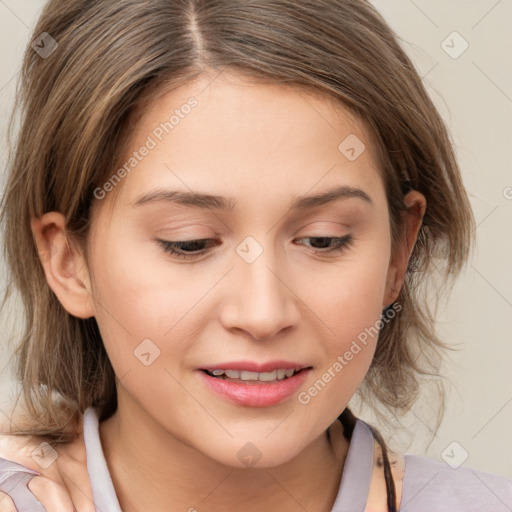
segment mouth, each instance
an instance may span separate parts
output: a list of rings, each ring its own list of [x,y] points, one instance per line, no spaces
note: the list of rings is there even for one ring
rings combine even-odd
[[[207,388],[217,396],[239,406],[252,407],[267,407],[277,405],[289,399],[306,381],[314,367],[280,361],[262,365],[246,362],[221,363],[217,367],[199,368],[199,374]]]
[[[212,377],[233,382],[248,382],[252,383],[259,382],[264,382],[268,383],[282,381],[291,378],[304,370],[309,368],[292,369],[294,368],[280,368],[269,372],[259,372],[243,370],[223,369],[217,369],[211,370],[203,369],[202,371]]]

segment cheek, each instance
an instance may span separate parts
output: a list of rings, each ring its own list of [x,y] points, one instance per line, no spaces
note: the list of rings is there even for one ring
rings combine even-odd
[[[325,267],[314,275],[314,279],[304,280],[306,302],[322,320],[326,327],[325,332],[336,348],[341,348],[366,328],[374,325],[381,316],[389,261],[389,239],[381,235],[375,238],[369,237],[365,240],[359,240],[358,244],[335,264]]]
[[[310,303],[322,322],[322,339],[326,357],[315,376],[315,380],[307,390],[302,403],[311,403],[312,408],[319,412],[326,409],[336,411],[338,405],[347,403],[366,375],[373,357],[378,339],[389,256],[389,246],[384,238],[359,245],[360,249],[351,253],[333,272],[311,285]]]
[[[150,248],[150,244],[111,243],[103,244],[101,253],[95,258],[93,270],[93,285],[96,308],[95,315],[105,346],[117,374],[122,375],[140,363],[133,355],[144,340],[150,340],[155,346],[152,351],[163,353],[169,344],[169,339],[173,339],[173,353],[179,352],[193,336],[194,327],[187,320],[187,314],[206,292],[206,283],[197,281],[190,271],[185,271],[186,265],[174,266],[165,261],[165,255],[154,257],[158,250]]]

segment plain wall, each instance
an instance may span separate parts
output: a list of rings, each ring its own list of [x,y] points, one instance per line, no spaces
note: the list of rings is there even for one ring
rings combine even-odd
[[[447,356],[444,373],[451,383],[444,420],[430,445],[433,424],[431,399],[426,393],[402,422],[409,430],[385,434],[393,446],[412,454],[425,455],[437,460],[447,460],[447,454],[460,460],[467,458],[462,465],[512,478],[512,380],[510,366],[512,359],[512,168],[510,155],[512,130],[512,46],[510,34],[512,23],[512,0],[477,0],[373,0],[374,4],[402,39],[404,47],[424,79],[424,83],[450,129],[477,222],[477,250],[457,283],[448,303],[439,313],[438,330],[446,340],[463,348]],[[0,5],[0,148],[0,184],[4,182],[6,121],[14,100],[15,80],[21,61],[21,56],[43,2],[35,0],[1,0]],[[0,383],[0,412],[2,416],[15,388],[7,350],[1,349],[0,366],[5,366]],[[15,304],[6,317],[17,326],[21,321],[21,307]],[[0,260],[0,290],[7,284],[4,262]],[[373,412],[360,407],[356,413],[371,423]],[[456,58],[464,39],[469,46],[466,51]]]

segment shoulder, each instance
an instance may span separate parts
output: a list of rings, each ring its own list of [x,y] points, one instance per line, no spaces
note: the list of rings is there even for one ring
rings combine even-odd
[[[21,436],[0,434],[0,485],[5,482],[4,491],[8,493],[12,485],[8,485],[9,478],[15,484],[25,476],[34,477],[34,483],[30,483],[30,490],[37,489],[41,492],[59,495],[65,494],[70,496],[75,506],[80,503],[78,510],[91,510],[92,496],[92,491],[87,470],[87,460],[83,432],[79,432],[72,442],[66,443],[52,443],[36,436]]]
[[[400,508],[400,512],[432,512],[444,510],[472,512],[510,512],[512,508],[512,481],[500,476],[466,467],[453,468],[446,463],[433,460],[424,456],[410,455],[405,454],[404,459],[405,467],[402,484],[402,498]]]
[[[72,466],[76,464],[82,464],[86,462],[86,456],[85,445],[82,432],[79,432],[71,442],[67,443],[55,443],[34,435],[26,436],[0,434],[0,458],[15,462],[46,477],[56,477],[60,474],[61,470],[67,470]]]
[[[49,444],[34,436],[23,436],[0,434],[0,458],[6,461],[12,462],[32,471],[33,473],[45,476],[49,478],[53,478],[57,477],[57,465],[50,463],[53,448]],[[0,467],[0,474],[7,471],[12,472],[14,467],[4,462]]]

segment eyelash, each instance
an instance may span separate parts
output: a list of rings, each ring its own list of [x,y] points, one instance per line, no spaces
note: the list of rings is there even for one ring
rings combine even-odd
[[[215,241],[214,239],[202,239],[182,241],[167,241],[159,239],[156,239],[165,252],[182,259],[193,259],[202,256],[205,252],[205,250],[194,253],[183,253],[176,249],[176,247],[185,244],[193,244],[199,242],[208,242],[208,245],[212,246]],[[312,251],[316,254],[333,254],[341,252],[350,246],[354,242],[353,235],[347,235],[343,237],[304,237],[297,240],[309,239],[320,240],[334,240],[334,245],[327,249],[317,249]]]

